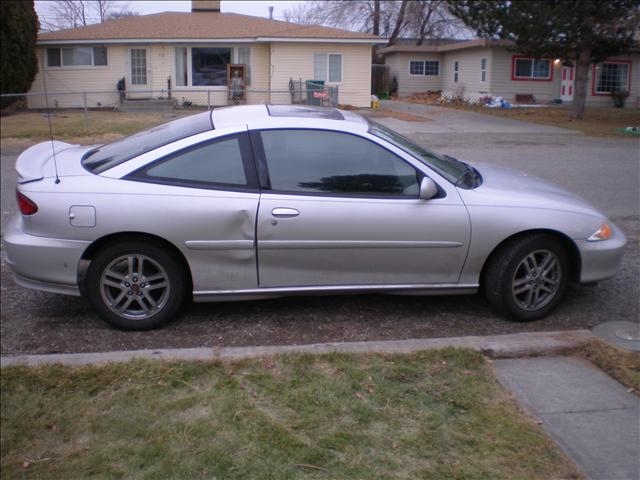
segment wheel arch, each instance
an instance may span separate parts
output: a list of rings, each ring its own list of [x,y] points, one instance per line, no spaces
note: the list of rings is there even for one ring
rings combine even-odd
[[[485,274],[488,267],[494,258],[506,248],[507,248],[514,242],[524,237],[538,235],[546,235],[554,238],[561,242],[567,252],[570,263],[570,273],[569,280],[579,282],[581,271],[581,256],[578,248],[571,238],[559,231],[550,229],[533,229],[529,230],[523,231],[514,234],[506,238],[493,249],[484,262],[480,275],[480,283],[483,288],[485,281]]]
[[[168,250],[173,253],[180,263],[185,277],[187,292],[193,292],[193,284],[192,273],[186,258],[176,245],[163,238],[156,235],[140,232],[129,231],[113,233],[102,237],[94,241],[86,248],[81,257],[78,268],[78,281],[81,291],[84,296],[84,289],[87,272],[90,262],[101,249],[110,244],[126,241],[140,241],[149,242]]]

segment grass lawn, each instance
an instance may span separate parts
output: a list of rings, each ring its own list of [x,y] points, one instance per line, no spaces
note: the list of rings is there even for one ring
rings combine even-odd
[[[538,425],[521,412],[510,396],[497,384],[490,365],[480,354],[458,348],[407,355],[292,355],[232,362],[206,363],[132,362],[127,364],[80,367],[9,367],[1,371],[2,478],[131,478],[284,479],[291,478],[378,479],[446,478],[450,479],[581,478],[575,467],[563,456]]]
[[[527,107],[507,109],[489,108],[477,105],[460,105],[446,104],[445,107],[467,110],[514,119],[577,130],[587,135],[638,138],[631,135],[619,132],[618,129],[633,126],[640,126],[640,109],[636,108],[619,109],[615,108],[586,108],[583,120],[574,120],[569,117],[569,107]]]
[[[179,112],[175,113],[159,112],[124,112],[102,111],[89,111],[85,113],[81,111],[60,111],[51,115],[52,132],[55,139],[72,143],[85,143],[108,142],[153,126],[158,125],[195,112]],[[49,129],[46,115],[38,112],[20,112],[0,117],[0,133],[3,146],[22,146],[49,139]]]

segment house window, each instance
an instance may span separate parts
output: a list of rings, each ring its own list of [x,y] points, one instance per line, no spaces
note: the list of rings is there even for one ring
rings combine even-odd
[[[424,65],[425,67],[424,61],[410,61],[409,70],[409,74],[412,75],[424,75]]]
[[[551,61],[548,59],[540,59],[517,57],[513,57],[512,72],[512,80],[545,80],[550,81],[552,78]]]
[[[439,61],[425,61],[425,69],[424,67],[425,72],[424,74],[428,76],[435,76],[439,75]]]
[[[188,86],[188,81],[187,48],[183,47],[179,47],[175,49],[175,86]]]
[[[192,75],[192,86],[225,86],[227,82],[227,66],[231,61],[231,56],[232,52],[231,48],[191,48]]]
[[[481,58],[481,81],[484,82],[486,81],[487,67],[487,59],[485,58]]]
[[[46,52],[47,62],[47,67],[99,66],[107,66],[107,47],[71,47],[69,48],[47,48]]]
[[[455,61],[454,64],[454,83],[457,83],[459,79],[459,61]]]
[[[409,64],[409,74],[411,75],[420,76],[424,75],[429,76],[435,76],[439,75],[439,61],[419,61],[411,60]]]
[[[248,47],[239,47],[237,51],[237,64],[243,64],[246,66],[245,71],[245,77],[246,85],[251,85],[251,49]]]
[[[314,79],[319,80],[324,80],[325,82],[338,83],[342,82],[342,54],[314,54]]]
[[[595,68],[594,78],[595,84],[593,89],[595,94],[608,94],[613,91],[623,90],[628,91],[629,89],[629,63],[615,62],[604,62],[597,65]]]

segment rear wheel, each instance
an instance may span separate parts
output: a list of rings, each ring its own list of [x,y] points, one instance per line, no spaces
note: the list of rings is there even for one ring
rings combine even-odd
[[[172,319],[182,304],[185,295],[184,276],[180,263],[164,250],[156,245],[135,241],[113,243],[107,246],[99,252],[91,262],[87,275],[86,294],[100,316],[113,326],[125,330],[146,330],[160,327]]]
[[[569,262],[566,249],[555,237],[540,234],[517,239],[504,247],[491,259],[484,276],[485,293],[491,305],[509,318],[516,321],[531,321],[547,316],[557,305],[565,293],[569,271]]]

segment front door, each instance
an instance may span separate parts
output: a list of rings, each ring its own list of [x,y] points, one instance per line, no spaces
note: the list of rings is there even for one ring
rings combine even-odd
[[[572,101],[574,96],[574,67],[563,66],[561,74],[561,93],[560,98],[564,101]]]
[[[129,71],[127,89],[129,98],[148,98],[153,97],[150,91],[150,80],[151,68],[148,59],[148,53],[146,48],[131,48],[129,51]]]
[[[257,224],[259,287],[446,284],[457,282],[468,249],[470,230],[468,214],[454,188],[448,195],[428,200],[417,198],[422,174],[406,161],[371,141],[351,134],[330,131],[289,129],[261,131],[262,147],[268,168],[271,191],[263,191],[260,200]]]

